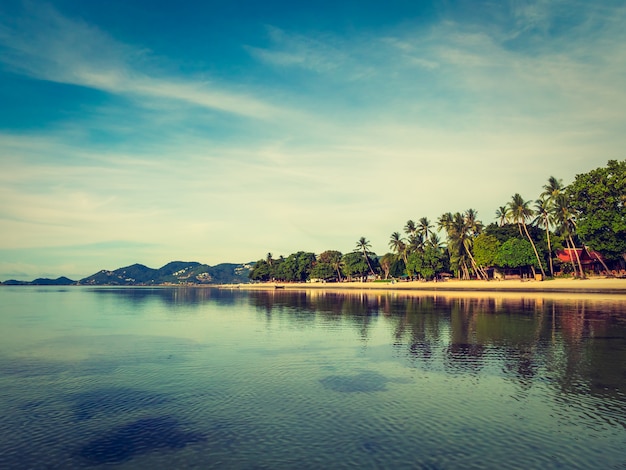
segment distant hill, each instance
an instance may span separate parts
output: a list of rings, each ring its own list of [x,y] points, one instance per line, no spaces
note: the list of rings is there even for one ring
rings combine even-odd
[[[223,263],[212,267],[208,265],[195,262],[173,261],[158,269],[153,269],[140,264],[134,264],[130,266],[119,268],[113,271],[102,270],[77,282],[81,285],[173,285],[196,284],[216,284],[245,283],[249,282],[248,275],[251,268],[251,264],[241,264]]]
[[[8,280],[2,283],[5,285],[67,285],[72,285],[77,283],[75,281],[63,276],[56,279],[42,278],[38,278],[32,281],[28,281]]]
[[[154,285],[186,285],[190,284],[199,285],[245,283],[249,282],[248,275],[254,263],[241,264],[225,263],[212,266],[195,262],[173,261],[158,269],[154,269],[140,264],[135,264],[112,271],[102,270],[78,281],[74,281],[65,277],[60,277],[56,279],[39,278],[31,281],[7,280],[1,284],[5,285],[71,285],[75,284],[82,285],[143,286]]]

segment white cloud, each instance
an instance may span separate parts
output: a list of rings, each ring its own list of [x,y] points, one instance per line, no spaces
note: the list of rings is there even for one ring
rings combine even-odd
[[[49,6],[29,9],[29,18],[15,20],[13,24],[0,27],[0,44],[7,52],[1,60],[15,70],[35,78],[97,89],[116,94],[145,96],[162,99],[177,100],[196,106],[208,108],[252,118],[267,119],[288,111],[250,95],[229,91],[226,87],[199,80],[180,79],[166,76],[157,69],[147,73],[152,61],[149,51],[120,43],[95,27],[78,20],[65,17]],[[159,74],[158,79],[150,75]]]

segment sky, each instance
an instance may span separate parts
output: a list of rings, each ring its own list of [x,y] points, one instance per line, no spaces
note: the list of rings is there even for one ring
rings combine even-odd
[[[534,201],[552,174],[568,185],[577,175],[626,157],[626,1],[495,0],[279,1],[56,0],[51,2],[2,0],[0,12],[0,280],[66,276],[77,280],[99,271],[140,263],[156,269],[172,260],[197,261],[211,265],[255,261],[271,252],[276,257],[298,251],[353,250],[362,235],[379,256],[389,251],[390,233],[402,230],[407,220],[427,217],[434,223],[441,214],[474,208],[485,225],[495,221],[495,211],[516,193]]]

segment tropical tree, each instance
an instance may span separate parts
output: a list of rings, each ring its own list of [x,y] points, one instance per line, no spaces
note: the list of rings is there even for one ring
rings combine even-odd
[[[552,224],[552,209],[553,205],[549,199],[544,197],[535,201],[535,213],[537,216],[532,223],[538,227],[544,229],[546,234],[548,247],[548,255],[550,275],[554,276],[551,241],[550,234],[550,228]]]
[[[393,267],[394,263],[397,259],[397,256],[392,253],[387,253],[380,258],[380,266],[384,274],[384,279],[388,279],[391,271]]]
[[[598,168],[587,173],[576,175],[575,180],[566,189],[572,209],[577,212],[576,226],[578,235],[591,249],[601,252],[607,259],[616,260],[621,258],[626,262],[626,160],[619,161],[610,160],[606,167]]]
[[[526,221],[533,216],[534,212],[529,206],[529,202],[524,200],[520,194],[516,193],[512,198],[512,199],[509,203],[509,207],[512,220],[517,223],[521,234],[523,227],[524,232],[534,251],[540,269],[544,278],[545,278],[545,272],[535,245],[528,231]]]
[[[375,276],[374,270],[372,268],[369,257],[371,245],[369,241],[364,237],[359,237],[361,238],[357,241],[355,251],[361,251],[366,262],[372,275]]]
[[[342,258],[343,268],[347,276],[351,281],[354,277],[358,277],[362,278],[366,276],[369,268],[369,264],[365,262],[361,253],[355,250],[355,251],[348,253],[344,254]]]
[[[320,276],[315,276],[317,277],[328,280],[336,274],[338,281],[341,282],[342,280],[341,272],[342,262],[342,253],[338,251],[334,250],[328,250],[323,252],[318,256],[316,266],[323,265],[328,267],[333,271],[333,276],[324,277]],[[326,268],[319,268],[324,270],[322,272],[326,273],[328,269]],[[316,271],[316,273],[320,274],[320,271]],[[316,275],[312,271],[312,276]]]
[[[498,266],[512,268],[522,268],[530,265],[534,272],[534,265],[536,264],[536,260],[533,254],[534,250],[531,243],[524,239],[512,238],[503,243],[500,247],[495,261]]]
[[[486,274],[476,263],[473,257],[472,252],[473,239],[482,231],[482,223],[476,219],[477,214],[475,210],[469,209],[463,214],[458,212],[454,214],[448,213],[442,215],[438,221],[438,226],[447,232],[447,244],[450,257],[450,262],[452,266],[463,279],[470,279],[470,268],[480,278],[487,278]]]
[[[554,209],[553,207],[555,221],[557,222],[559,232],[565,237],[566,244],[570,250],[570,259],[575,274],[577,270],[571,253],[574,253],[577,261],[579,274],[581,278],[585,277],[580,258],[573,239],[576,229],[576,214],[570,205],[569,198],[566,194],[562,193],[554,199]]]
[[[418,233],[422,236],[423,240],[427,240],[433,232],[432,233],[433,226],[427,217],[422,217],[418,222],[417,229],[417,233]]]
[[[554,202],[564,189],[564,187],[561,179],[558,179],[553,176],[550,176],[547,184],[543,186],[543,191],[540,196],[542,199],[546,199],[550,201],[550,202]]]
[[[260,259],[262,260],[257,261],[247,276],[253,281],[269,281],[271,277],[271,267],[266,260]]]
[[[408,258],[409,268],[423,278],[429,280],[442,270],[444,265],[444,256],[441,250],[429,245],[426,245],[423,251],[417,251],[410,254]]]
[[[478,265],[484,267],[491,267],[497,264],[496,262],[501,244],[495,236],[483,232],[475,238],[473,247],[475,260]]]
[[[399,232],[393,232],[390,237],[389,246],[396,255],[398,259],[402,259],[406,266],[407,258],[407,246],[404,240]]]
[[[415,235],[416,231],[417,231],[417,227],[414,221],[412,220],[408,220],[404,228],[405,233],[409,236]]]
[[[497,209],[495,214],[497,219],[500,226],[502,226],[506,225],[509,221],[509,210],[507,206],[505,205],[506,206],[501,206]]]

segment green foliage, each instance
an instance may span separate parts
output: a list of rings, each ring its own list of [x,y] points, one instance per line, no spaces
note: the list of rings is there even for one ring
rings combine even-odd
[[[490,223],[485,229],[484,232],[488,235],[494,236],[498,241],[501,244],[505,243],[509,239],[513,238],[526,239],[520,232],[517,224],[507,224],[500,226],[494,223]]]
[[[486,267],[495,266],[501,244],[500,242],[494,235],[490,235],[486,233],[482,233],[474,239],[473,250],[476,263],[480,266]]]
[[[584,174],[577,175],[573,183],[565,189],[569,198],[571,207],[577,211],[576,229],[579,236],[589,247],[602,253],[608,259],[617,259],[626,253],[626,160],[620,161],[610,160],[606,167],[596,169]]]
[[[496,264],[501,267],[516,268],[526,266],[538,266],[534,251],[530,242],[524,239],[515,238],[511,238],[501,245],[495,260]]]
[[[337,272],[330,263],[318,261],[314,265],[311,270],[310,275],[312,279],[318,279],[329,280],[337,278]]]
[[[264,260],[262,259],[257,262],[249,273],[249,278],[254,281],[269,281],[272,276],[271,266]]]
[[[443,270],[445,257],[444,253],[440,250],[431,246],[427,246],[423,251],[415,251],[408,256],[407,268],[410,272],[414,272],[423,278],[428,280],[432,279],[435,275]]]
[[[308,279],[311,271],[316,260],[315,253],[300,251],[299,252],[289,255],[284,262],[280,264],[280,277],[276,276],[277,279],[290,282],[303,282]]]
[[[350,278],[357,277],[362,277],[366,276],[369,271],[369,267],[362,253],[358,252],[352,252],[344,254],[342,260],[345,274]]]

